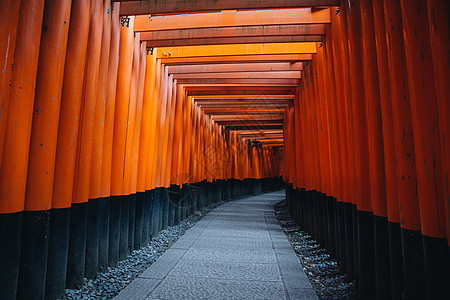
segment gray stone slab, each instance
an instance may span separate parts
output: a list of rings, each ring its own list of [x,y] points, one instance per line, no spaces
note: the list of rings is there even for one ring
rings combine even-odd
[[[193,245],[186,253],[183,259],[190,260],[210,261],[215,262],[239,262],[262,263],[269,263],[276,264],[277,262],[275,255],[272,249],[264,250],[250,251],[246,249],[227,249],[225,252],[223,249],[213,248],[196,248]]]
[[[271,300],[286,299],[285,291],[281,282],[266,282],[216,279],[204,278],[193,278],[175,277],[169,276],[149,295],[148,300],[160,299],[169,300],[177,300],[182,299],[186,300],[221,299],[238,299]]]
[[[315,291],[311,288],[306,288],[308,289],[288,289],[288,292],[290,299],[303,300],[308,300],[319,299]]]
[[[188,277],[196,277],[218,279],[243,280],[268,281],[281,281],[279,270],[277,264],[262,264],[248,263],[226,262],[194,261],[182,260],[169,272],[169,276]]]
[[[243,250],[254,251],[268,249],[272,249],[272,241],[269,239],[247,238],[245,237],[223,237],[219,238],[212,236],[203,236],[197,240],[193,243],[192,247],[199,248],[211,248],[218,249],[222,251],[232,250],[239,249]]]
[[[253,238],[270,239],[270,236],[268,231],[241,231],[236,229],[228,230],[222,230],[218,229],[216,230],[211,229],[213,230],[206,230],[200,235],[203,236],[226,237],[234,237],[249,238]]]
[[[153,264],[139,276],[139,278],[156,279],[163,279],[178,262],[182,256],[187,252],[183,249],[178,249],[172,247],[168,250]]]
[[[141,299],[146,299],[152,290],[156,287],[160,280],[152,279],[136,278],[124,289],[113,299],[118,300]]]

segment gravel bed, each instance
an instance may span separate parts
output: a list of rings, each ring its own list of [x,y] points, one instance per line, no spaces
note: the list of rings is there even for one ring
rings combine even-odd
[[[225,200],[220,202],[214,203],[205,208],[196,212],[177,225],[169,227],[165,230],[162,230],[158,235],[151,239],[148,245],[138,250],[133,251],[125,260],[119,262],[119,266],[114,268],[108,267],[106,272],[97,274],[97,279],[84,279],[84,284],[78,289],[66,289],[64,296],[60,299],[103,299],[101,300],[111,299],[116,295],[149,267],[189,229],[204,216],[213,209],[225,203]]]
[[[275,213],[280,225],[287,237],[304,269],[305,273],[320,299],[355,299],[357,294],[354,281],[340,271],[339,263],[335,260],[310,236],[299,227],[289,213],[286,201],[285,200],[278,203],[275,207]]]

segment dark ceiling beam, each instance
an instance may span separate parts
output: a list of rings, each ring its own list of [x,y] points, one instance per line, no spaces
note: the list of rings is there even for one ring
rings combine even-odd
[[[279,36],[264,36],[242,37],[231,37],[213,38],[215,37],[207,38],[195,38],[177,39],[155,40],[142,40],[147,42],[147,47],[159,48],[164,47],[189,46],[214,45],[237,44],[258,44],[263,43],[267,44],[274,43],[282,43],[305,42],[323,42],[323,35],[281,35]]]
[[[249,78],[245,79],[233,78],[206,78],[202,79],[202,78],[198,79],[192,78],[194,79],[178,79],[177,82],[179,84],[244,84],[242,83],[249,84],[272,85],[285,85],[298,86],[300,82],[299,79],[253,79]]]
[[[182,57],[178,58],[174,57],[161,58],[161,63],[168,66],[172,65],[191,64],[219,64],[244,63],[259,62],[264,63],[295,62],[308,61],[312,60],[312,54],[258,54],[254,55],[239,55],[217,56],[189,57]]]
[[[325,35],[325,25],[321,24],[308,24],[304,25],[290,24],[288,25],[256,26],[223,27],[219,28],[206,28],[194,29],[172,30],[140,32],[140,41],[147,41],[169,40],[186,39],[217,38],[236,37],[245,37],[268,36],[307,35],[305,36],[316,35]]]
[[[240,26],[273,25],[302,24],[327,24],[331,23],[331,18],[330,9],[314,10],[310,8],[300,8],[296,9],[257,10],[237,10],[206,13],[187,14],[177,15],[150,16],[148,15],[135,17],[134,31],[149,31],[172,30],[177,30],[199,28],[207,28],[230,27]]]
[[[250,72],[273,71],[299,71],[303,70],[303,62],[294,63],[284,62],[280,63],[246,63],[238,64],[240,63],[232,64],[211,64],[203,65],[205,64],[195,65],[188,65],[168,66],[168,73],[171,74],[203,73],[231,72]]]
[[[185,13],[208,12],[227,10],[245,10],[266,9],[289,8],[314,7],[339,6],[340,2],[339,0],[257,0],[259,1],[251,0],[170,0],[159,1],[151,0],[144,0],[142,1],[121,1],[120,15],[150,15],[181,14]]]
[[[301,71],[260,71],[258,72],[228,72],[206,73],[201,73],[179,74],[173,74],[173,79],[224,79],[301,79]]]

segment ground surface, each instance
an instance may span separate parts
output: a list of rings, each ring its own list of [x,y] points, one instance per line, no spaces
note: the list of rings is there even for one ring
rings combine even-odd
[[[301,265],[280,226],[274,213],[274,205],[285,198],[284,190],[229,202],[212,211],[189,230],[152,265],[119,294],[115,299],[310,299],[317,299],[316,294],[306,276]]]

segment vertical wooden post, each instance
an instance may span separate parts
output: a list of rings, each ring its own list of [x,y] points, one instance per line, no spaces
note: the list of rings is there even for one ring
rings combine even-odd
[[[134,32],[133,34],[134,17],[129,17],[123,16],[121,19],[121,26],[119,50],[119,59],[117,83],[116,94],[116,102],[115,109],[113,142],[112,161],[111,188],[111,195],[116,196],[121,196],[123,192],[124,160],[125,154],[128,111],[130,92],[130,86],[132,67]]]
[[[1,107],[0,114],[0,159],[2,156],[3,151],[6,122],[10,92],[10,86],[13,67],[15,46],[17,35],[17,29],[19,20],[20,6],[21,1],[11,0],[0,2],[0,70],[1,68],[0,77],[0,94],[1,100],[0,107]],[[0,160],[0,166],[1,164],[1,158]]]
[[[92,262],[86,262],[86,272],[90,277],[94,278],[99,270],[105,269],[107,266],[108,238],[109,206],[106,199],[101,197],[103,161],[103,154],[106,105],[107,100],[106,98],[111,36],[111,0],[105,0],[103,10],[103,28],[97,90],[96,97],[94,127],[94,134],[92,150],[91,167],[89,190],[89,200],[92,210],[98,209],[97,221],[95,217],[90,220],[88,226],[95,229],[98,225],[98,238],[98,247],[96,241],[94,241],[93,254],[86,257],[92,258]],[[99,251],[94,251],[97,246]]]
[[[120,221],[119,199],[116,197],[111,197],[111,175],[113,140],[114,120],[116,96],[116,91],[119,55],[120,29],[121,28],[119,15],[120,3],[115,2],[113,7],[111,23],[111,34],[110,49],[108,67],[108,77],[106,91],[105,113],[102,161],[101,197],[105,199],[108,212],[108,242],[107,255],[103,254],[106,258],[109,266],[116,266],[118,262],[118,249],[119,233],[118,228]],[[99,268],[102,267],[102,258],[99,261]],[[98,255],[102,255],[101,247]]]
[[[63,76],[71,7],[71,1],[61,1],[57,3],[46,1],[43,20],[39,61],[37,76],[36,92],[34,105],[27,178],[27,186],[25,198],[25,212],[23,224],[21,260],[22,265],[18,293],[22,297],[44,297],[45,282],[47,267],[47,259],[49,244],[49,212],[52,202],[52,193],[58,130],[59,114]],[[50,211],[55,220],[51,225],[59,226],[56,216],[57,212]],[[50,265],[53,266],[52,261],[54,252],[50,251]],[[60,249],[50,249],[64,251],[64,248]],[[50,272],[55,271],[50,268]]]
[[[387,52],[389,71],[395,146],[397,165],[398,196],[400,217],[401,232],[396,232],[395,227],[391,227],[391,235],[401,236],[402,244],[402,258],[404,282],[404,293],[413,297],[426,297],[419,286],[419,282],[424,283],[423,259],[418,259],[423,256],[422,244],[418,235],[420,228],[415,159],[415,152],[413,140],[413,132],[411,116],[411,110],[406,72],[406,66],[402,30],[402,17],[399,0],[384,0],[384,4]],[[390,262],[392,266],[400,264],[395,260],[399,258],[390,256]]]
[[[75,163],[75,172],[73,188],[68,257],[68,265],[66,281],[67,287],[74,287],[80,284],[83,280],[84,276],[91,276],[86,271],[85,263],[92,258],[95,263],[95,274],[97,270],[98,252],[98,224],[96,221],[98,217],[98,207],[96,202],[88,212],[88,207],[90,176],[95,114],[95,109],[102,36],[103,16],[103,1],[96,0],[90,8],[90,25],[88,47],[86,59],[84,85],[83,94],[84,100],[81,105],[81,117],[79,123],[78,139]],[[86,222],[94,219],[96,224],[92,226]]]
[[[395,149],[395,144],[392,107],[392,97],[390,87],[390,79],[387,52],[386,33],[384,18],[384,8],[383,1],[373,1],[373,7],[375,38],[376,45],[380,93],[380,103],[381,107],[385,170],[386,194],[387,224],[388,237],[380,237],[386,240],[389,264],[380,264],[376,263],[377,268],[389,266],[387,271],[390,272],[388,276],[381,271],[376,271],[376,277],[377,291],[389,291],[392,298],[400,298],[403,290],[403,279],[401,259],[401,242],[400,235],[395,235],[400,231],[400,222],[397,183],[398,176],[397,175]],[[389,288],[378,285],[379,282],[385,282],[386,279],[389,280]],[[376,245],[380,244],[376,240]]]
[[[411,104],[411,109],[416,165],[422,239],[424,250],[424,260],[426,284],[426,293],[429,298],[439,298],[448,296],[443,287],[448,280],[448,276],[444,277],[440,275],[447,273],[449,262],[447,244],[445,240],[447,236],[446,229],[446,221],[444,201],[444,182],[442,174],[442,161],[439,129],[438,108],[434,76],[427,8],[426,0],[406,1],[401,0],[401,6],[406,67]]]
[[[4,267],[0,285],[4,297],[15,298],[18,279],[20,284],[19,266],[22,212],[24,207],[29,149],[33,106],[37,71],[44,4],[44,0],[25,0],[21,3],[14,56],[8,109],[4,114],[8,116],[5,125],[2,117],[0,125],[5,126],[4,139],[0,141],[3,146],[0,182],[0,212],[2,216],[2,225],[5,224],[5,232],[2,228],[1,242],[6,248],[0,252],[2,258],[8,257]],[[12,19],[17,12],[12,11]],[[11,59],[7,57],[6,62],[10,63]],[[11,66],[7,66],[4,71],[8,70]],[[1,89],[6,94],[7,89]],[[7,100],[2,99],[2,103]],[[18,291],[18,295],[23,294]]]
[[[449,59],[448,51],[450,42],[448,37],[450,33],[448,17],[450,13],[450,6],[448,1],[444,1],[428,0],[427,2],[429,27],[432,50],[433,66],[436,92],[438,107],[439,127],[441,146],[441,152],[443,165],[444,191],[444,195],[443,200],[445,204],[446,216],[447,245],[450,246],[450,178],[450,139],[448,138],[450,135],[450,105],[448,99],[450,92],[450,85],[448,85],[448,78],[450,78],[450,68],[444,67],[449,65]]]

